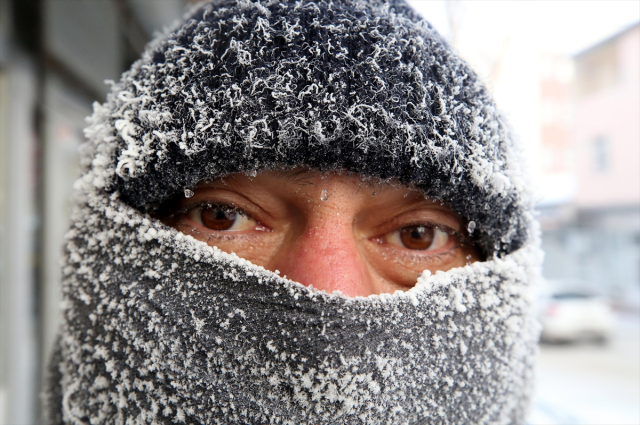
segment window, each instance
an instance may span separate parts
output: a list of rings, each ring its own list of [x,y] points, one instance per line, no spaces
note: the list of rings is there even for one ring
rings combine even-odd
[[[603,136],[598,136],[593,140],[594,162],[594,170],[600,172],[606,171],[609,167],[610,157],[610,150],[609,141]]]

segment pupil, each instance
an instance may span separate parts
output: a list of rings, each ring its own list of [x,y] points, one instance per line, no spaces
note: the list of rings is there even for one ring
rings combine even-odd
[[[201,219],[203,224],[207,227],[214,230],[222,231],[231,229],[236,221],[236,211],[230,211],[219,208],[203,208],[201,211]]]
[[[435,232],[434,227],[416,226],[412,226],[400,230],[400,237],[403,245],[406,248],[414,250],[425,250],[431,247],[434,240]]]

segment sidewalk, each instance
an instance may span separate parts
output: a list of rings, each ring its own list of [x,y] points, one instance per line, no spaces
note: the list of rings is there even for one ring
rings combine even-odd
[[[565,345],[542,345],[537,372],[537,387],[533,410],[528,422],[533,425],[552,424],[562,425],[583,424],[611,425],[640,424],[640,314],[618,314],[617,328],[608,344],[600,346],[588,343]]]

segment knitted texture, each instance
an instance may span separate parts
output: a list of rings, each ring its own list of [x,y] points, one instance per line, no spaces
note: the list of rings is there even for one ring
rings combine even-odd
[[[92,424],[120,423],[317,424],[523,424],[531,391],[532,367],[539,327],[532,314],[529,281],[536,276],[540,254],[529,246],[507,256],[432,275],[425,271],[415,287],[406,292],[350,298],[309,289],[148,218],[117,200],[95,198],[76,211],[66,247],[69,253],[64,270],[64,324],[47,394],[53,423]]]
[[[288,3],[283,2],[207,4],[195,12],[180,28],[155,41],[114,87],[105,105],[97,105],[86,134],[96,151],[85,181],[96,187],[118,192],[127,203],[144,211],[153,211],[164,201],[202,181],[233,173],[296,166],[320,170],[343,169],[382,179],[394,178],[420,189],[427,195],[444,202],[476,226],[473,236],[485,255],[512,251],[522,246],[528,237],[530,200],[523,181],[519,151],[484,87],[465,63],[457,57],[425,21],[417,20],[402,3],[330,1]]]
[[[530,396],[538,326],[533,316],[531,288],[537,279],[541,257],[520,151],[480,81],[428,25],[401,2],[343,0],[334,2],[217,2],[200,5],[181,24],[159,36],[114,87],[103,105],[95,104],[82,153],[84,173],[77,183],[78,201],[67,238],[63,274],[63,321],[45,390],[48,423],[367,424],[523,424]],[[487,260],[432,275],[425,271],[411,291],[351,298],[308,288],[165,226],[149,214],[200,182],[235,173],[296,167],[322,171],[345,170],[370,178],[399,181],[445,203],[466,220],[471,237]]]

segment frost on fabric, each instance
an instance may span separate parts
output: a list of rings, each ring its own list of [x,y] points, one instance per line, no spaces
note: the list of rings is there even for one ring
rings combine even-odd
[[[536,248],[526,247],[512,254],[445,272],[424,273],[414,288],[406,292],[351,298],[310,289],[169,228],[115,199],[91,195],[86,205],[77,207],[67,241],[64,274],[64,321],[54,376],[48,394],[53,413],[68,423],[149,423],[390,424],[437,423],[512,424],[523,420],[530,392],[538,328],[531,311],[530,282],[535,280],[540,258]]]
[[[458,58],[425,21],[419,20],[404,2],[323,1],[310,2],[213,2],[193,11],[183,25],[152,42],[141,59],[114,85],[105,105],[96,105],[87,133],[85,189],[118,192],[129,205],[151,212],[163,201],[203,181],[236,172],[295,166],[321,170],[347,169],[369,177],[398,178],[402,183],[416,185],[432,198],[444,200],[460,215],[478,224],[474,237],[485,255],[511,252],[523,245],[528,236],[530,200],[521,170],[520,150],[477,76]]]
[[[445,44],[431,28],[399,0],[291,2],[219,1],[196,8],[183,24],[153,41],[139,61],[114,86],[105,104],[95,104],[82,150],[83,175],[77,182],[78,201],[67,237],[63,276],[63,321],[45,391],[49,423],[326,424],[517,424],[523,421],[529,401],[538,329],[531,307],[531,287],[535,284],[540,263],[539,245],[519,148],[478,78]],[[167,227],[147,214],[174,195],[191,196],[195,184],[231,173],[304,166],[321,171],[350,170],[367,178],[396,179],[448,204],[467,221],[467,229],[488,260],[445,272],[423,273],[414,288],[405,292],[350,298],[305,287]]]

